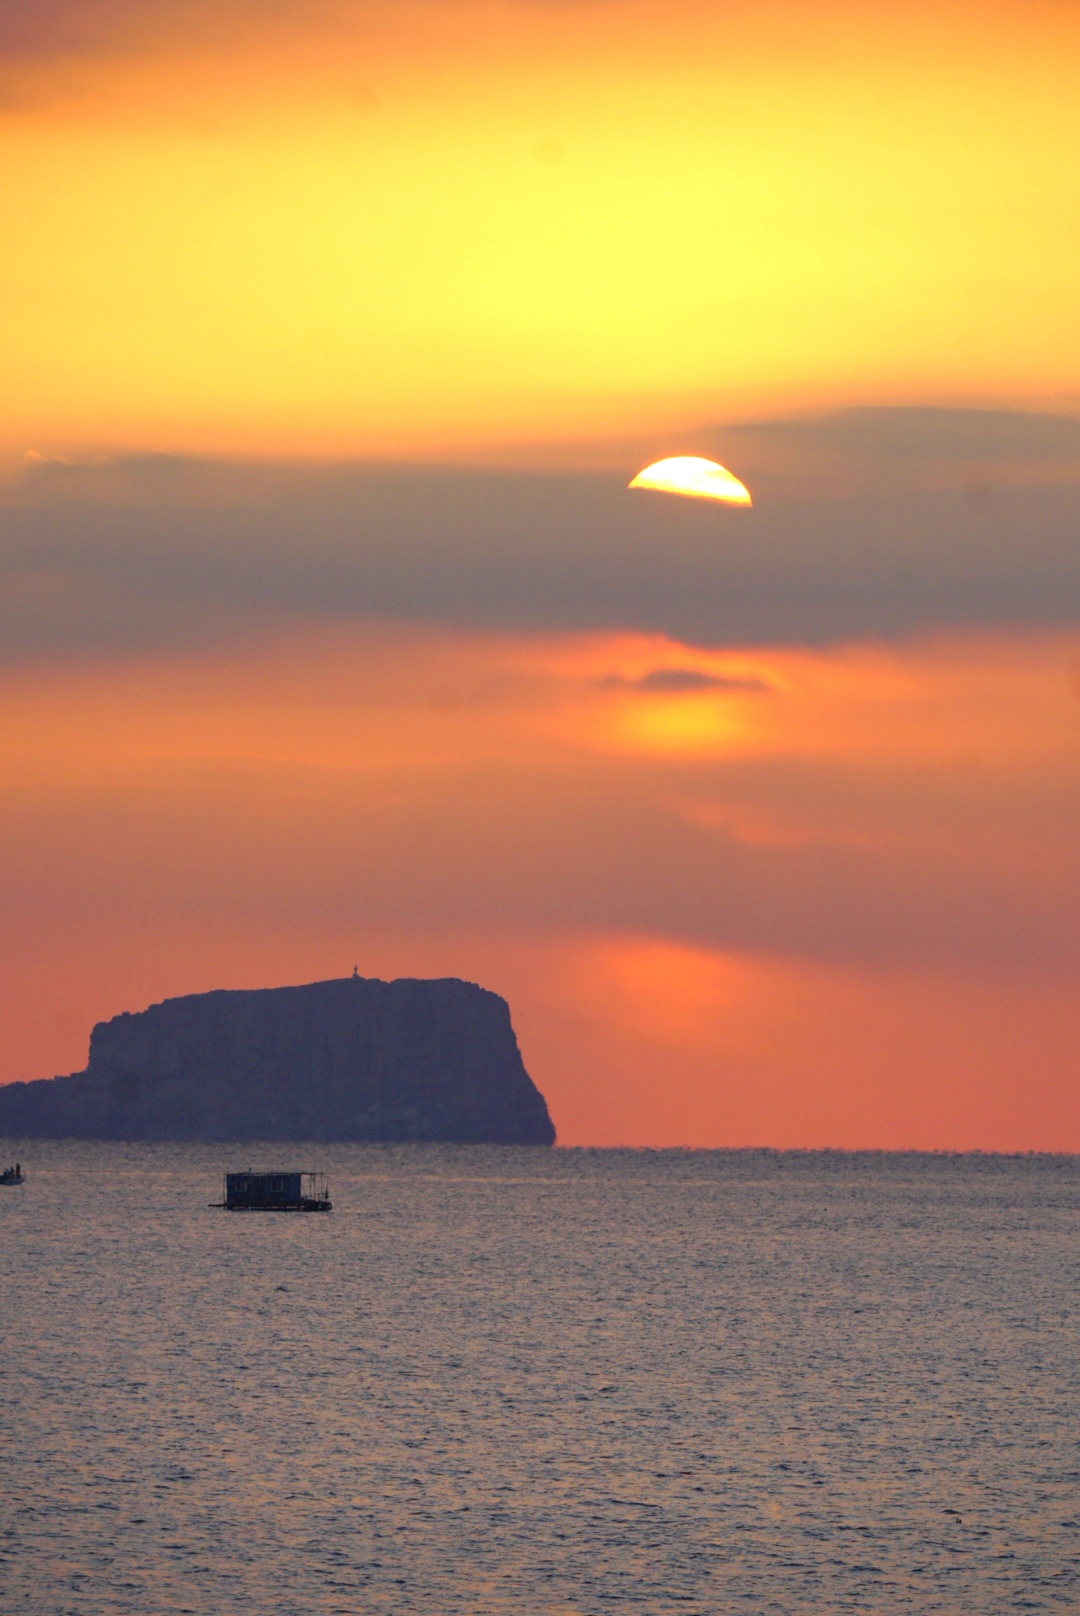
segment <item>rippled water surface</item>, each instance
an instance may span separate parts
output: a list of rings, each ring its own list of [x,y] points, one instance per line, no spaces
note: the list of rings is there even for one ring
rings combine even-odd
[[[52,1613],[327,1613],[858,1612],[978,1613],[1080,1609],[1080,1339],[1078,1331],[1080,1160],[545,1151],[480,1148],[321,1146],[336,1208],[329,1217],[232,1215],[208,1208],[225,1166],[289,1165],[311,1154],[294,1149],[52,1144],[18,1147],[29,1182],[0,1192],[0,1609]]]

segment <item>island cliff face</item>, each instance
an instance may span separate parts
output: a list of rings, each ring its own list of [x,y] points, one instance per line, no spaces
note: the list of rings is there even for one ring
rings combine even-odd
[[[356,977],[277,989],[213,992],[165,1001],[137,1014],[125,1013],[93,1028],[87,1071],[70,1076],[0,1087],[0,1135],[110,1139],[197,1140],[271,1139],[428,1140],[551,1145],[556,1135],[544,1099],[525,1070],[504,999],[473,984],[454,979],[380,981]]]

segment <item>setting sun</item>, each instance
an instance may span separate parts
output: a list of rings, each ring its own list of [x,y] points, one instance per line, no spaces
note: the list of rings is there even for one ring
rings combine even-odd
[[[732,473],[717,463],[698,456],[669,457],[652,464],[640,472],[627,486],[750,507],[752,501],[749,491]]]

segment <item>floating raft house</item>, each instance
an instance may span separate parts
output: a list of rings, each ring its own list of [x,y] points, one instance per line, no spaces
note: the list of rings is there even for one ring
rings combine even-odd
[[[328,1212],[332,1209],[326,1176],[318,1173],[297,1171],[225,1173],[224,1178],[224,1199],[213,1204],[227,1210],[266,1212],[277,1211]]]

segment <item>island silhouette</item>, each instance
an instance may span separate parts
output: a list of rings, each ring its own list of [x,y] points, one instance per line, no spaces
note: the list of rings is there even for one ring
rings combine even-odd
[[[556,1136],[546,1102],[525,1069],[505,999],[477,985],[453,978],[382,980],[353,977],[259,990],[221,990],[166,1000],[136,1014],[126,1012],[93,1027],[85,1072],[0,1087],[0,1135],[129,1140],[417,1140],[552,1145]]]

